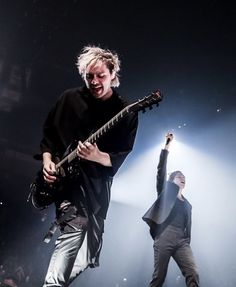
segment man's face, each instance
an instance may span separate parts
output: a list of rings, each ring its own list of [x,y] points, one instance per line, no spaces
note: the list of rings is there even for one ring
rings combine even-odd
[[[177,173],[175,177],[174,178],[173,182],[177,185],[182,189],[185,187],[185,176],[181,173]]]
[[[103,62],[99,60],[97,62],[89,64],[86,70],[86,74],[85,81],[87,87],[95,98],[105,100],[109,98],[112,94],[111,83],[114,78],[115,75],[110,73],[109,69],[107,67],[106,63]]]

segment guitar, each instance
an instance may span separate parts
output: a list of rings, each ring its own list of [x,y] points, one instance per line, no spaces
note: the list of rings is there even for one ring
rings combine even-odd
[[[58,185],[58,180],[52,184],[47,183],[44,179],[42,170],[39,171],[30,186],[30,192],[28,202],[31,197],[31,202],[36,209],[45,209],[55,201],[57,191],[60,189],[60,181],[65,177],[73,173],[73,167],[72,163],[74,159],[78,158],[77,153],[77,148],[75,148],[65,156],[57,163],[55,167],[58,175],[60,179]],[[152,109],[152,107],[155,103],[157,107],[162,99],[161,91],[157,90],[149,95],[125,107],[105,124],[94,133],[87,138],[84,142],[94,143],[112,128],[122,119],[128,114],[141,111],[145,112],[146,108]]]

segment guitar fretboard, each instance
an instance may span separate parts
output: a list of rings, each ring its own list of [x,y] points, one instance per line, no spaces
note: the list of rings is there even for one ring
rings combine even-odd
[[[94,133],[85,140],[84,143],[87,142],[94,143],[102,136],[110,130],[116,124],[129,113],[132,112],[136,112],[141,110],[145,111],[145,108],[148,107],[151,109],[153,104],[156,104],[158,107],[158,103],[163,99],[159,90],[158,90],[138,101],[129,105],[124,108],[117,114],[112,118],[105,124]],[[77,154],[77,148],[76,148],[66,156],[58,163],[57,162],[56,167],[57,171],[65,162],[69,163],[73,160],[78,157]]]
[[[105,124],[94,133],[85,140],[84,143],[86,142],[95,143],[99,138],[105,134],[113,127],[123,118],[129,113],[130,106],[128,106],[123,109],[117,114],[112,118]],[[76,148],[66,156],[58,163],[56,165],[56,170],[58,170],[65,162],[69,163],[79,156],[77,156],[77,153],[77,148]]]

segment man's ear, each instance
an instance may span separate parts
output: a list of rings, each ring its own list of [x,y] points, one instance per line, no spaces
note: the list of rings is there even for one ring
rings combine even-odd
[[[114,80],[116,76],[116,72],[114,71],[112,71],[111,76],[112,80]]]

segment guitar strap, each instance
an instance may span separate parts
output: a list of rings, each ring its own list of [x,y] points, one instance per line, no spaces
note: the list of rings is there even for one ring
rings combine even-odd
[[[47,233],[44,237],[44,240],[42,240],[46,243],[49,243],[51,240],[53,236],[60,224],[64,222],[70,218],[76,212],[76,208],[74,206],[70,206],[66,212],[65,210],[65,212],[61,217],[57,219],[53,222],[52,223],[50,227],[48,232]]]

